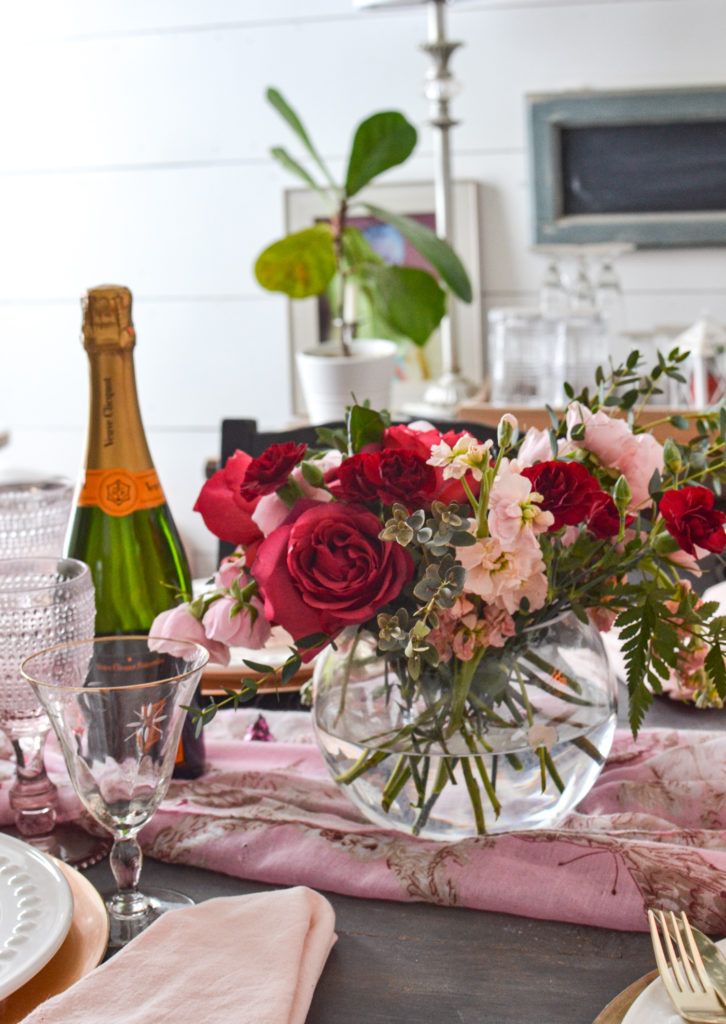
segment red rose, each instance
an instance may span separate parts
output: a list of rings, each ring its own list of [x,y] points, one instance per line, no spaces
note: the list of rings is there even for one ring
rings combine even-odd
[[[576,525],[588,519],[595,500],[601,500],[599,496],[604,493],[595,479],[584,466],[576,462],[551,460],[521,469],[521,475],[531,480],[532,490],[542,495],[541,508],[552,513],[554,517],[554,522],[549,531],[555,531],[566,525]]]
[[[403,424],[391,426],[384,431],[383,440],[384,450],[406,450],[422,456],[426,462],[430,456],[432,447],[444,440],[452,449],[458,440],[465,435],[474,436],[468,431],[449,431],[442,435],[437,429],[421,430],[414,430]],[[442,468],[433,466],[436,477],[436,483],[432,497],[446,504],[453,501],[463,504],[468,504],[468,498],[460,480],[452,479],[444,481]],[[479,493],[480,483],[468,472],[464,478],[475,496]]]
[[[413,575],[413,561],[409,553],[395,542],[383,542],[378,537],[381,527],[378,517],[361,506],[333,502],[319,503],[303,499],[298,502],[285,523],[277,528],[261,543],[252,571],[264,597],[266,619],[282,626],[296,639],[319,632],[334,637],[345,625],[364,623],[387,602],[394,599]],[[315,652],[310,650],[303,658],[307,661]]]
[[[224,468],[217,471],[203,486],[194,506],[194,510],[200,512],[207,528],[221,540],[238,545],[248,545],[262,537],[262,533],[251,518],[256,506],[256,501],[248,501],[241,496],[240,487],[252,458],[238,449],[227,461]]]
[[[714,494],[706,488],[699,486],[685,486],[680,491],[672,490],[665,492],[659,504],[659,510],[665,521],[667,529],[677,541],[682,550],[691,555],[696,555],[695,547],[698,546],[712,552],[720,553],[726,545],[726,533],[723,527],[726,520],[726,514],[714,507]]]
[[[241,494],[244,499],[252,501],[275,491],[286,483],[293,468],[303,459],[308,445],[285,442],[271,445],[259,457],[252,459],[248,466],[241,485]]]

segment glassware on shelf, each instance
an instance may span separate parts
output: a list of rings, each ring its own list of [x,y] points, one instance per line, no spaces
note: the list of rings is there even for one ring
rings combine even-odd
[[[540,288],[539,297],[539,304],[540,310],[544,315],[559,316],[566,312],[568,305],[568,295],[557,254],[553,253],[549,259]]]
[[[588,255],[585,250],[581,250],[576,257],[575,270],[569,288],[570,310],[576,314],[589,314],[596,311],[596,299],[595,288],[590,277]]]
[[[205,649],[195,643],[138,636],[118,636],[61,645],[34,654],[22,664],[22,673],[48,714],[59,741],[73,786],[89,814],[114,836],[110,859],[117,890],[105,896],[111,922],[110,948],[125,945],[165,911],[194,902],[189,897],[171,890],[138,889],[143,856],[136,837],[140,829],[153,815],[168,789],[186,711],[209,657]]]
[[[105,837],[92,835],[77,825],[56,822],[57,788],[47,775],[44,759],[44,748],[50,724],[42,706],[20,672],[21,661],[44,646],[93,637],[95,608],[93,585],[88,567],[80,561],[52,556],[0,559],[0,726],[12,745],[16,760],[16,775],[9,793],[10,806],[14,812],[17,834],[43,851],[79,867],[89,866],[104,857],[110,845]]]
[[[565,382],[569,383],[577,395],[584,387],[591,386],[597,367],[607,362],[608,351],[608,327],[604,318],[599,312],[591,311],[590,313],[574,314],[562,318],[557,322],[558,334],[558,366],[561,367],[559,379],[561,390],[554,404],[563,403],[567,400],[561,385]]]
[[[488,357],[490,376],[490,402],[495,405],[542,405],[557,402],[561,387],[560,362],[558,355],[558,318],[544,316],[538,309],[510,308],[506,309],[494,309],[489,312]]]

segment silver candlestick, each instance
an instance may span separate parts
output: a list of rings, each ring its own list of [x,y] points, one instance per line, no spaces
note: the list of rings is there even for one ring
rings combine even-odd
[[[426,76],[424,92],[429,102],[430,117],[429,122],[433,129],[434,159],[435,213],[437,234],[452,245],[453,239],[453,206],[450,129],[459,123],[451,117],[449,105],[452,98],[459,90],[459,85],[452,75],[449,66],[451,55],[462,43],[446,40],[444,20],[445,0],[428,0],[428,41],[420,46],[430,59],[430,65]],[[476,385],[461,374],[455,325],[448,313],[440,323],[442,373],[438,380],[429,386],[424,393],[425,404],[450,410],[477,391]]]
[[[355,7],[406,6],[427,3],[428,40],[420,46],[430,59],[424,86],[424,93],[429,102],[429,123],[433,130],[435,209],[436,233],[452,245],[453,227],[453,203],[450,131],[458,122],[450,116],[449,101],[459,92],[459,84],[452,75],[449,66],[451,55],[462,43],[446,40],[444,10],[447,0],[353,0]],[[439,324],[442,371],[440,377],[426,388],[422,403],[405,411],[445,415],[453,413],[457,405],[477,392],[478,386],[462,375],[459,359],[455,322],[448,313]]]

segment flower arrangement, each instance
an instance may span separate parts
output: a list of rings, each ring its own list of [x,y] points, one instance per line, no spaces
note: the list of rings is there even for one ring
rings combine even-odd
[[[635,736],[652,699],[675,676],[698,703],[721,702],[726,695],[723,649],[726,624],[715,603],[704,603],[693,587],[705,556],[726,548],[726,515],[716,503],[725,466],[726,410],[694,414],[695,434],[683,444],[670,438],[662,444],[638,422],[643,408],[664,376],[677,377],[686,354],[675,349],[643,377],[637,351],[620,367],[597,371],[595,389],[574,396],[561,418],[552,412],[549,430],[529,429],[522,438],[513,415],[502,416],[495,445],[464,432],[442,434],[428,424],[392,425],[387,415],[359,405],[349,409],[346,430],[323,432],[319,449],[288,443],[273,445],[256,459],[239,450],[204,485],[195,506],[214,535],[239,546],[236,553],[222,563],[209,590],[193,601],[160,615],[151,633],[197,640],[207,646],[214,660],[226,662],[230,646],[263,647],[273,623],[284,628],[292,639],[289,657],[278,670],[284,682],[349,627],[372,636],[372,645],[398,673],[385,683],[398,703],[419,710],[383,745],[419,753],[462,736],[472,751],[486,749],[487,730],[494,722],[506,729],[530,725],[526,737],[541,766],[542,784],[562,785],[550,753],[554,737],[531,717],[531,700],[513,677],[500,674],[503,659],[513,663],[534,629],[568,613],[602,631],[619,628],[627,676],[630,724]],[[577,679],[545,667],[535,685],[576,705],[584,703]],[[397,772],[416,784],[420,806],[429,808],[442,789],[421,778],[410,758]],[[483,791],[497,814],[495,782],[479,758],[479,783],[465,780],[475,805]],[[260,681],[245,680],[242,688],[199,713],[199,726],[227,702],[236,705],[254,696]],[[341,778],[349,784],[378,763],[368,750]],[[273,670],[250,660],[247,665],[268,679]],[[582,739],[580,745],[595,761],[603,755]],[[426,697],[433,677],[438,680],[437,698]],[[687,427],[686,416],[671,417],[672,427]],[[477,831],[485,831],[484,814],[477,806]]]

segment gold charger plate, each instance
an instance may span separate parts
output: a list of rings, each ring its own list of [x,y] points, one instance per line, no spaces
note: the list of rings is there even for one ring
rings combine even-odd
[[[104,902],[95,888],[85,877],[73,868],[52,857],[69,883],[73,898],[73,911],[70,928],[60,948],[45,966],[32,978],[0,1003],[0,1021],[4,1024],[17,1024],[40,1003],[65,990],[92,970],[101,960],[107,947],[109,931],[109,920]]]
[[[638,996],[657,976],[658,971],[654,970],[635,981],[609,1003],[601,1012],[592,1024],[621,1024],[627,1012]]]

